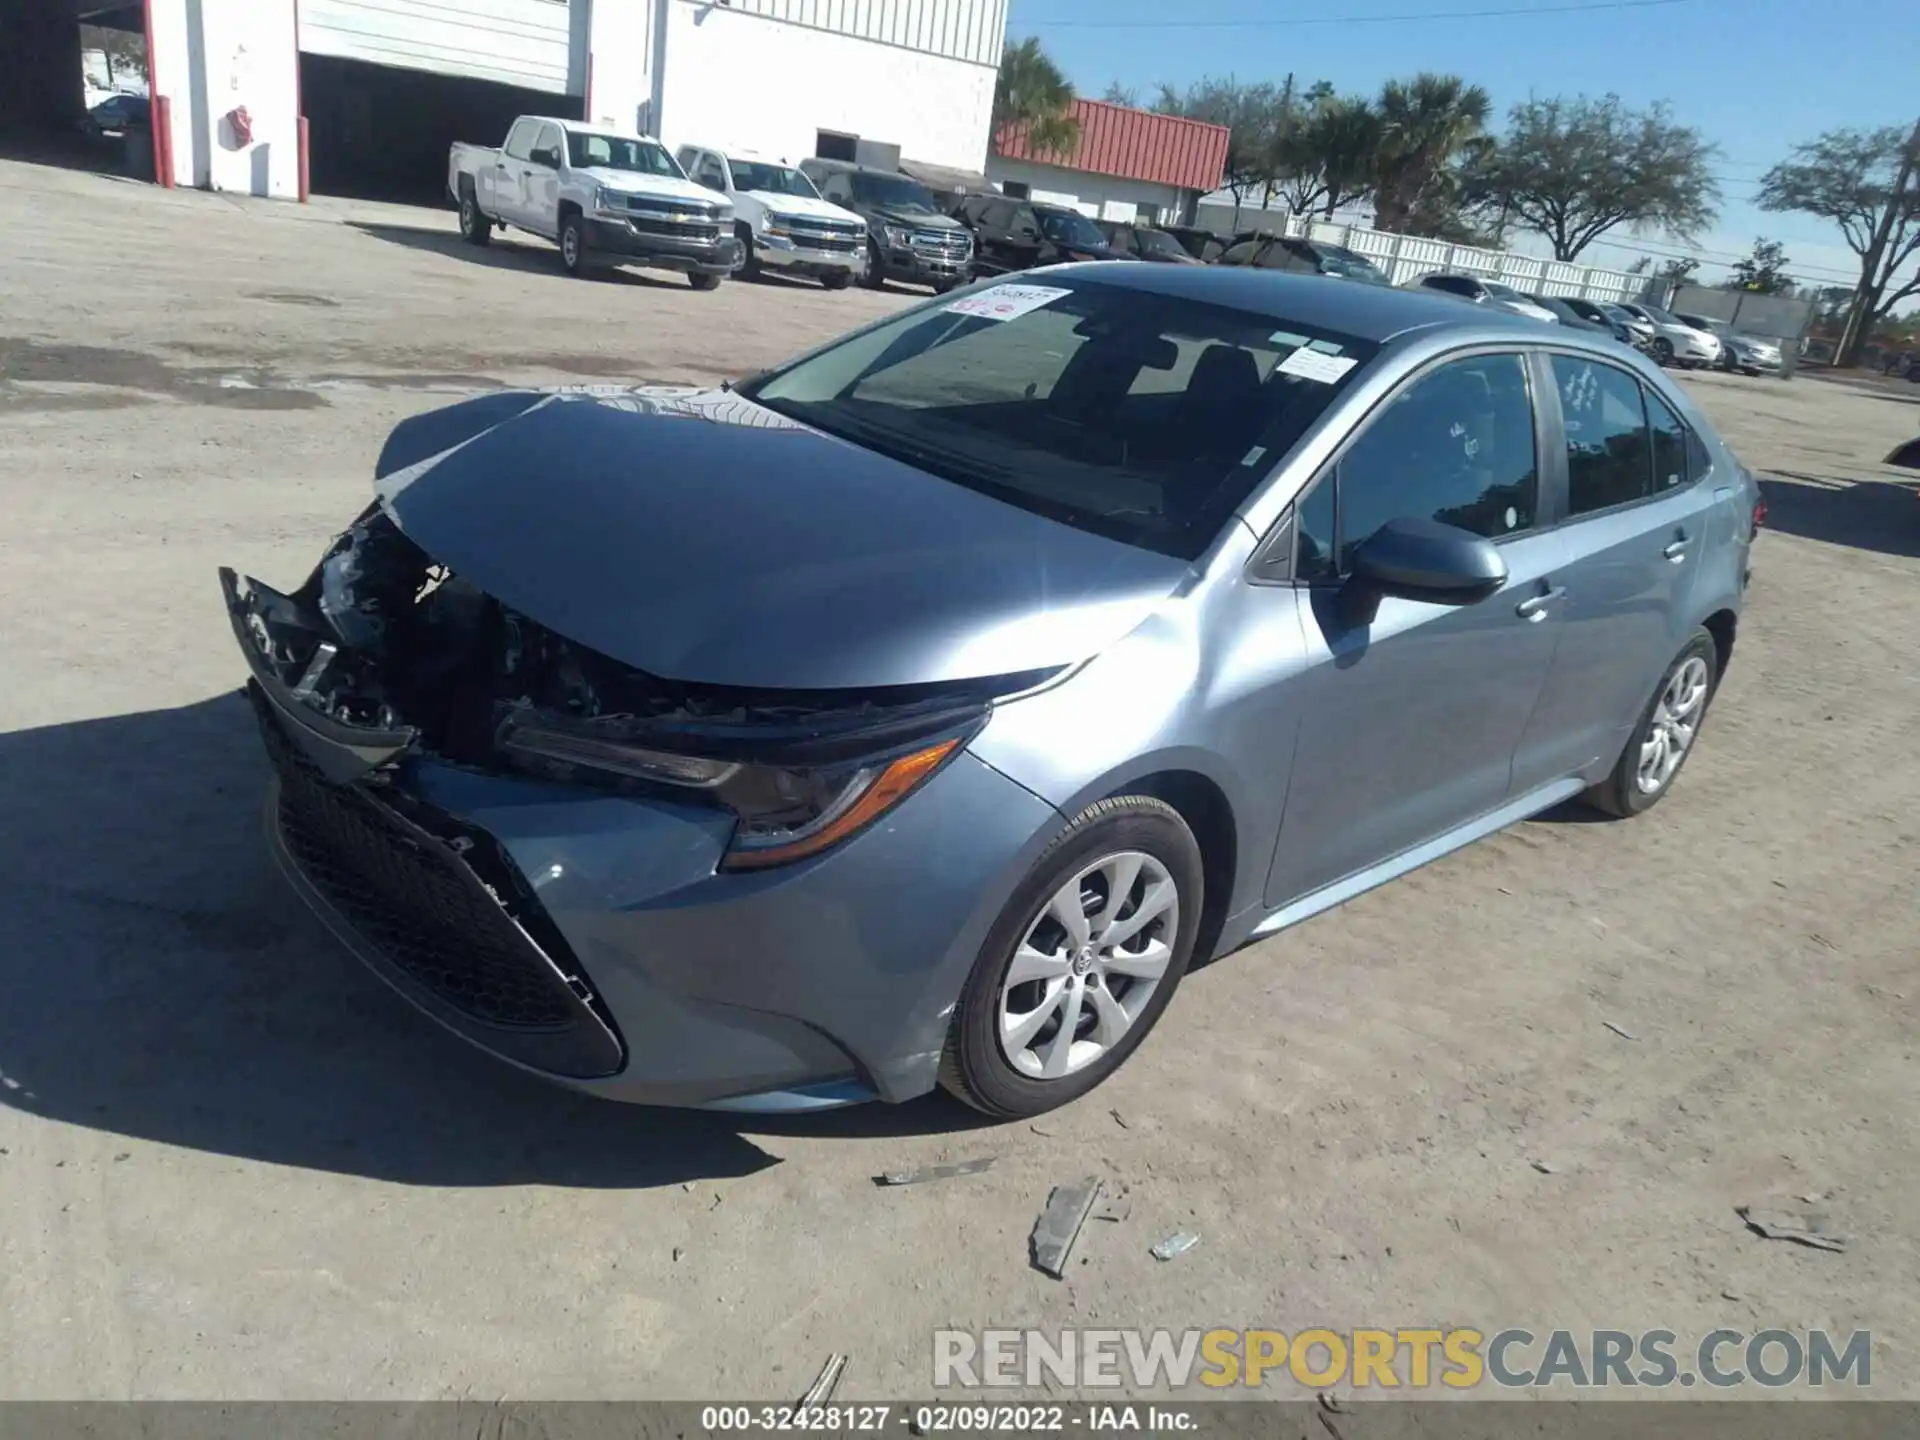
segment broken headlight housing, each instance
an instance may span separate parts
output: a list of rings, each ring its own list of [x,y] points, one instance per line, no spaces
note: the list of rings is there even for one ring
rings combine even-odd
[[[501,726],[497,743],[505,756],[617,777],[649,786],[700,794],[732,811],[739,820],[720,868],[734,871],[772,868],[818,855],[860,832],[901,803],[955,754],[986,717],[982,709],[965,725],[952,725],[864,753],[845,742],[776,760],[726,758],[661,749],[594,724],[575,724],[533,714],[510,715]]]

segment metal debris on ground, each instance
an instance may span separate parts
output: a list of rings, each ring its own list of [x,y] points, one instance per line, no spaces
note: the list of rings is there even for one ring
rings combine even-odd
[[[816,1379],[799,1401],[801,1407],[822,1405],[830,1399],[848,1362],[848,1357],[843,1354],[835,1353],[830,1355]]]
[[[889,1172],[874,1177],[874,1184],[883,1187],[897,1187],[966,1176],[983,1172],[994,1164],[997,1157],[988,1156],[955,1163],[925,1167],[917,1170]]]
[[[1103,1185],[1100,1199],[1092,1211],[1091,1219],[1116,1223],[1124,1220],[1131,1214],[1131,1188],[1124,1184]]]
[[[1109,1112],[1110,1116],[1121,1129],[1130,1129],[1130,1125],[1117,1108],[1112,1108]]]
[[[1622,1038],[1631,1041],[1637,1041],[1638,1037],[1614,1022],[1604,1019],[1603,1024],[1606,1028]]]
[[[1534,1169],[1540,1173],[1550,1175],[1555,1173],[1554,1167],[1546,1162],[1537,1159],[1529,1162]]]
[[[1165,1238],[1152,1246],[1150,1252],[1156,1260],[1167,1261],[1185,1253],[1199,1243],[1200,1237],[1195,1232],[1179,1231]]]
[[[1736,1211],[1750,1229],[1764,1238],[1782,1240],[1825,1251],[1843,1253],[1849,1244],[1846,1237],[1829,1229],[1825,1212],[1803,1206],[1803,1202],[1788,1200],[1736,1207]]]
[[[1077,1183],[1055,1187],[1050,1193],[1046,1206],[1033,1227],[1030,1239],[1031,1261],[1037,1269],[1056,1278],[1063,1276],[1070,1253],[1103,1188],[1099,1178],[1089,1177]]]

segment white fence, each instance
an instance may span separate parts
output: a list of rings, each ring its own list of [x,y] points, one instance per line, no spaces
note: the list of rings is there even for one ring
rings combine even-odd
[[[1496,279],[1526,293],[1582,297],[1600,301],[1637,300],[1648,283],[1648,277],[1549,260],[1511,252],[1456,245],[1427,238],[1387,233],[1361,226],[1249,209],[1242,211],[1242,227],[1341,245],[1373,260],[1397,285],[1426,273],[1449,271]]]

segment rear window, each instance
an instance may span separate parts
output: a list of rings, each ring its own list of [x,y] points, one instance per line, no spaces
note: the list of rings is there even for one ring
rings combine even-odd
[[[741,388],[749,397],[789,417],[1022,508],[1107,537],[1187,560],[1200,556],[1228,518],[1378,351],[1371,342],[1275,317],[1085,280],[985,286],[905,312]]]

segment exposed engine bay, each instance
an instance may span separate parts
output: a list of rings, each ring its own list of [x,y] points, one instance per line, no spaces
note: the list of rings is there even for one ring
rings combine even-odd
[[[423,751],[455,764],[512,769],[621,789],[650,777],[591,762],[595,744],[644,745],[672,753],[728,760],[816,764],[866,755],[983,719],[993,700],[1043,682],[1051,671],[960,683],[853,692],[752,691],[684,683],[648,675],[573,642],[507,607],[426,555],[376,503],[338,536],[303,586],[288,596],[224,571],[236,633],[294,700],[340,727],[405,739],[399,750]],[[547,742],[535,748],[511,742],[519,729],[538,729]],[[677,786],[700,783],[682,775],[664,777]],[[554,737],[584,745],[574,754]]]

